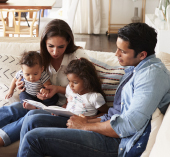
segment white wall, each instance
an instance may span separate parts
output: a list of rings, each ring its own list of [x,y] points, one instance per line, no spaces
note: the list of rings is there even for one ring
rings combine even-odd
[[[138,7],[138,16],[142,18],[142,0],[137,0],[139,1],[134,2],[131,0],[111,0],[111,20],[110,18],[111,24],[118,23],[123,24],[130,23],[131,23],[131,19],[134,15],[134,8],[137,7]],[[104,34],[105,34],[108,29],[108,20],[109,4],[109,0],[101,0],[102,11],[101,12],[102,21],[101,28],[101,33]],[[146,8],[145,13],[148,14],[152,14],[155,12],[155,8],[158,6],[159,2],[159,0],[146,0]]]

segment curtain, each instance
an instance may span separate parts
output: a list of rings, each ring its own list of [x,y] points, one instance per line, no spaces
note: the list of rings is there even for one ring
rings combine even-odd
[[[73,30],[74,33],[78,33],[93,34],[100,34],[101,22],[101,4],[100,0],[79,0],[79,2],[76,13],[75,18]]]

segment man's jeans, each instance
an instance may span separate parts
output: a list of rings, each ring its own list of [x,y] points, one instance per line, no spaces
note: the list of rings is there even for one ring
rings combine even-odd
[[[118,153],[118,148],[120,141],[120,139],[113,138],[109,137],[90,131],[86,131],[75,129],[66,129],[66,125],[68,118],[63,117],[59,116],[54,116],[47,114],[36,114],[38,111],[34,110],[29,112],[25,118],[21,131],[20,147],[18,153],[18,157],[33,157],[31,156],[42,157],[47,155],[50,156],[58,156],[63,157],[67,156],[72,157],[93,157],[117,157]],[[35,113],[36,115],[30,115]],[[42,113],[45,112],[41,111]]]
[[[21,127],[23,122],[23,117],[27,114],[28,110],[23,108],[22,104],[20,102],[16,102],[8,106],[4,106],[0,108],[0,136],[3,140],[6,146],[18,140],[19,140]]]

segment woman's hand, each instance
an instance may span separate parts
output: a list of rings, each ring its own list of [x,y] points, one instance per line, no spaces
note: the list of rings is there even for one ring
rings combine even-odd
[[[16,82],[16,86],[21,92],[25,91],[24,83],[25,82],[21,81],[22,77],[19,77]]]
[[[37,94],[37,98],[41,99],[42,100],[48,99],[55,95],[57,92],[58,94],[58,86],[52,85],[50,85],[46,87],[46,90],[49,90],[49,93],[45,94],[41,93],[41,92]]]
[[[35,106],[28,104],[30,103],[24,102],[23,103],[23,108],[30,110],[37,109]]]

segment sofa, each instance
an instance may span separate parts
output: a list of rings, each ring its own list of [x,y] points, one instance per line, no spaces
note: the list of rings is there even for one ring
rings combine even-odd
[[[8,105],[14,102],[19,101],[19,92],[16,88],[13,97],[8,100],[5,100],[5,95],[8,90],[8,88],[12,79],[15,75],[16,71],[20,70],[20,66],[18,63],[21,54],[25,51],[36,50],[40,49],[40,37],[32,38],[27,38],[0,38],[0,107],[3,107],[3,105]],[[168,149],[170,144],[170,124],[169,126],[170,120],[170,106],[164,116],[158,108],[152,115],[151,128],[151,132],[147,146],[145,151],[143,152],[142,157],[159,157],[161,156],[166,157],[170,157],[170,149]],[[113,74],[112,76],[116,77],[116,79],[103,76],[103,73],[99,74],[103,80],[103,85],[113,83],[118,85],[119,81],[121,77],[124,73],[124,69],[120,66],[116,56],[113,52],[104,52],[85,50],[89,57],[96,67],[97,70],[101,72],[103,70],[108,71]],[[16,157],[17,151],[18,149],[19,141],[18,141],[8,146],[0,148],[0,157]],[[170,54],[162,52],[155,55],[161,59],[170,71]],[[114,90],[109,90],[108,97],[107,106],[111,106],[113,102],[113,97],[115,92],[115,88]]]

